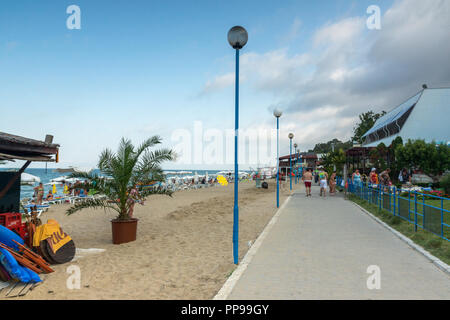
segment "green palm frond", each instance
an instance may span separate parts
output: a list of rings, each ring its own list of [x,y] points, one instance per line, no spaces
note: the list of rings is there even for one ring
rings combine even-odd
[[[150,138],[145,141],[137,148],[136,153],[139,157],[144,151],[149,150],[147,149],[156,145],[156,144],[160,144],[162,140],[159,136],[156,135]]]
[[[85,208],[96,208],[100,207],[112,209],[119,213],[119,218],[126,219],[128,216],[130,189],[137,184],[145,184],[155,181],[163,181],[165,177],[164,173],[160,165],[165,161],[172,161],[175,157],[175,153],[171,150],[167,149],[163,149],[152,151],[147,150],[151,147],[161,143],[161,138],[158,136],[153,136],[143,142],[140,146],[136,148],[129,139],[122,138],[116,154],[107,148],[100,154],[98,166],[102,173],[110,178],[101,177],[95,174],[79,173],[74,173],[69,177],[84,179],[88,181],[88,187],[93,188],[100,193],[106,195],[108,200],[89,199],[84,202],[78,203],[67,210],[67,214],[72,214]],[[171,191],[160,188],[150,188],[148,189],[142,189],[140,196],[145,197],[151,194],[159,194],[172,195]]]
[[[91,208],[98,209],[96,208],[111,209],[116,211],[120,214],[117,207],[113,203],[109,203],[107,199],[87,199],[83,201],[76,203],[69,208],[66,212],[67,215],[70,215],[74,213],[83,209],[90,208]]]
[[[166,188],[158,187],[147,187],[149,188],[144,188],[140,190],[140,195],[143,199],[144,198],[150,195],[160,194],[163,195],[167,195],[171,197],[172,197],[173,191]]]

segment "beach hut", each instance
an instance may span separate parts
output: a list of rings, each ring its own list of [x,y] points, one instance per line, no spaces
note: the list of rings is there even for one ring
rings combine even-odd
[[[0,214],[2,210],[1,208],[7,208],[8,212],[18,212],[19,208],[20,194],[20,188],[19,183],[21,176],[26,168],[34,161],[43,162],[58,162],[59,144],[53,144],[53,136],[47,135],[44,141],[35,140],[2,132],[0,132],[0,160],[12,161],[19,160],[26,161],[17,172],[4,172],[1,174],[5,177],[0,177]],[[12,207],[13,211],[10,210]]]

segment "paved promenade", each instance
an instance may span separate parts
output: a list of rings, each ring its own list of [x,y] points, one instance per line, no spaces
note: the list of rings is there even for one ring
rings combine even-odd
[[[450,277],[435,266],[427,259],[368,216],[350,202],[338,197],[319,198],[318,187],[313,187],[313,196],[306,199],[303,190],[294,194],[281,213],[278,220],[262,243],[257,252],[229,295],[227,299],[450,299]],[[380,268],[380,289],[368,290],[366,281],[371,275],[367,273],[367,268],[373,264]]]

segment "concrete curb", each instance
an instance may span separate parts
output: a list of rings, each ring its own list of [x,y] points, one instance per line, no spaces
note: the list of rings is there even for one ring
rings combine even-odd
[[[227,280],[219,291],[212,300],[226,300],[231,293],[234,287],[244,272],[264,240],[273,226],[277,221],[284,208],[287,204],[291,198],[293,194],[288,196],[288,197],[277,211],[250,248],[247,252],[242,260],[232,274]]]
[[[387,224],[359,205],[353,201],[349,200],[362,211],[378,223],[384,227],[389,230],[396,236],[408,244],[409,246],[423,255],[433,263],[437,267],[448,275],[450,275],[450,266],[441,260],[434,256],[423,248],[415,243],[410,239],[391,227]]]

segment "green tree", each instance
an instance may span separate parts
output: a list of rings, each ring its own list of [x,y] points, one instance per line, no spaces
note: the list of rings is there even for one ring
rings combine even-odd
[[[89,188],[93,188],[100,193],[107,197],[103,199],[89,199],[83,202],[77,203],[70,207],[66,212],[69,215],[86,208],[97,208],[112,209],[118,213],[117,219],[126,220],[130,218],[128,213],[130,205],[129,197],[131,189],[138,183],[145,185],[152,181],[163,181],[164,174],[160,164],[166,161],[174,160],[175,156],[174,151],[167,149],[161,149],[149,152],[149,148],[161,143],[161,138],[158,136],[154,136],[144,142],[137,149],[129,140],[122,138],[117,153],[113,153],[110,149],[105,149],[99,157],[98,166],[99,170],[107,177],[102,177],[96,174],[80,173],[75,173],[70,176],[73,177],[86,179],[89,183]],[[143,198],[151,194],[162,194],[171,195],[171,191],[161,188],[148,188],[140,187],[140,196]]]
[[[351,141],[343,142],[338,139],[335,138],[325,143],[319,143],[315,145],[314,149],[310,150],[310,152],[321,153],[327,153],[331,152],[333,148],[332,146],[334,143],[334,149],[336,150],[341,149],[346,150],[352,147],[352,143]]]
[[[351,140],[361,143],[359,144],[363,143],[363,136],[368,130],[372,128],[376,121],[382,116],[386,114],[385,110],[380,113],[374,113],[373,111],[369,111],[359,115],[360,122],[353,128],[354,135]]]
[[[446,145],[436,145],[436,142],[427,143],[423,140],[410,140],[404,145],[398,145],[395,149],[395,157],[399,166],[408,168],[412,168],[420,170],[431,177],[434,182],[438,182],[440,177],[445,171],[450,170],[450,147]]]
[[[343,171],[344,164],[346,163],[346,156],[344,151],[341,147],[341,149],[335,150],[333,153],[332,151],[324,155],[321,160],[321,164],[322,164],[329,175],[333,172],[334,166],[336,166],[336,170],[339,175],[341,175]]]
[[[400,172],[403,168],[400,163],[397,160],[396,162],[395,151],[398,146],[403,146],[403,142],[402,138],[398,135],[392,142],[388,149],[388,154],[390,164],[391,172],[391,178],[396,181],[397,181]]]
[[[373,165],[377,168],[382,171],[386,169],[387,167],[386,158],[389,151],[389,150],[384,143],[380,143],[377,147],[371,150],[370,149],[369,156],[370,160]]]

